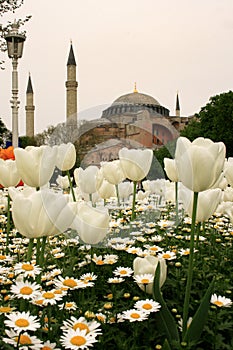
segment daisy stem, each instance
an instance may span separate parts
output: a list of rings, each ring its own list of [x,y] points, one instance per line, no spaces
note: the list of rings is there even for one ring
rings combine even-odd
[[[134,184],[133,189],[133,198],[132,209],[131,220],[134,220],[136,215],[135,214],[135,209],[136,195],[136,191],[137,181],[133,181],[133,186]]]
[[[30,238],[28,248],[27,257],[27,261],[30,261],[32,257],[32,253],[34,244],[34,238]]]
[[[19,334],[17,341],[16,349],[18,350],[19,349],[20,339],[21,335],[23,331],[22,330]]]
[[[194,192],[193,195],[193,202],[192,219],[191,228],[190,249],[189,260],[188,269],[187,282],[186,286],[184,303],[183,310],[183,330],[182,335],[183,333],[183,339],[187,330],[187,324],[189,308],[189,302],[190,298],[192,281],[193,273],[194,253],[194,249],[195,231],[195,225],[197,209],[198,196],[198,192]]]
[[[10,197],[8,192],[7,201],[7,225],[6,240],[6,254],[8,254],[9,250],[9,241],[10,225],[10,219],[11,221],[10,212]]]
[[[66,171],[67,174],[70,186],[70,188],[72,195],[73,201],[76,202],[76,200],[73,187],[71,179],[69,170]]]

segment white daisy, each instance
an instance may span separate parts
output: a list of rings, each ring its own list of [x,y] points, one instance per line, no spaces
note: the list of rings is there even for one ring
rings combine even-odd
[[[114,254],[105,254],[104,257],[104,264],[109,264],[111,265],[117,262],[118,260],[118,256]]]
[[[55,290],[50,290],[52,291],[43,291],[41,292],[39,298],[38,296],[38,300],[43,300],[43,305],[49,305],[47,304],[54,305],[59,301],[62,299],[63,296],[64,295],[55,293]]]
[[[86,334],[86,330],[80,330],[78,327],[76,330],[72,329],[70,329],[61,336],[60,340],[62,345],[65,349],[74,350],[79,350],[89,349],[89,347],[93,346],[93,344],[97,342],[96,338],[90,333]]]
[[[9,319],[4,321],[4,322],[6,326],[14,329],[17,331],[26,331],[30,330],[34,331],[38,328],[40,328],[40,326],[38,318],[35,316],[30,315],[30,312],[13,312],[10,314],[5,316]]]
[[[13,331],[15,330],[5,330],[5,332],[8,337],[9,338],[4,337],[3,340],[5,343],[13,345],[15,347],[19,346],[20,350],[29,350],[27,349],[34,350],[38,350],[43,348],[42,342],[36,336],[32,336],[27,333],[27,332],[18,334],[20,333]],[[56,349],[52,348],[52,349],[56,350],[60,350],[58,349]]]
[[[30,299],[37,299],[40,294],[39,290],[40,290],[41,287],[35,282],[33,283],[26,281],[27,282],[19,281],[14,285],[12,285],[10,291],[15,295],[13,296],[17,298]]]
[[[56,343],[51,343],[49,340],[47,341],[42,344],[42,349],[40,350],[59,350],[61,349],[56,347]]]
[[[136,274],[138,275],[134,275],[134,280],[135,278],[136,283],[144,285],[148,285],[149,283],[153,283],[154,277],[154,275],[152,274]]]
[[[73,277],[67,277],[63,278],[62,276],[59,276],[57,280],[54,280],[55,285],[59,288],[65,289],[68,290],[70,289],[71,290],[82,288],[85,288],[86,286],[83,282],[78,279],[77,279]]]
[[[19,274],[24,276],[22,277],[31,277],[35,279],[35,276],[40,274],[41,272],[41,268],[33,263],[26,262],[24,263],[16,263],[14,266],[15,274],[17,275]]]
[[[143,321],[147,319],[149,314],[143,311],[136,309],[129,309],[131,310],[123,311],[122,316],[123,319],[128,320],[131,322],[139,321]]]
[[[151,313],[152,312],[158,312],[161,307],[161,305],[157,302],[152,299],[148,299],[144,300],[139,300],[135,303],[134,307],[139,310],[141,310],[145,312]]]
[[[223,296],[217,296],[217,294],[213,294],[211,297],[211,298],[210,302],[215,305],[219,307],[229,307],[233,304],[232,303],[231,299],[227,298]]]
[[[114,275],[124,277],[130,277],[133,273],[134,272],[131,268],[127,267],[123,267],[119,266],[121,267],[117,267],[113,272]]]
[[[74,302],[68,302],[68,301],[64,304],[59,305],[59,309],[61,310],[65,309],[66,310],[76,310],[77,308],[77,304]]]
[[[165,251],[167,252],[162,252],[158,254],[158,258],[162,258],[166,260],[171,260],[176,259],[176,254],[174,252],[170,251]]]
[[[124,282],[124,279],[120,277],[115,277],[113,278],[108,278],[108,282],[107,280],[108,283],[117,284]]]
[[[70,329],[77,330],[77,329],[86,331],[86,334],[91,333],[92,333],[93,336],[96,336],[102,334],[100,327],[100,323],[94,320],[88,321],[83,317],[79,317],[78,319],[73,316],[67,321],[63,321],[63,326],[60,328],[65,332],[66,332]]]
[[[80,280],[85,282],[89,281],[93,281],[97,279],[97,274],[96,276],[93,272],[91,273],[87,273],[80,276]]]

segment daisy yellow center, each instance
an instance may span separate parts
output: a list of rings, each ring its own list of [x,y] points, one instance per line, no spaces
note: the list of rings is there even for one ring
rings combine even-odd
[[[20,335],[20,338],[18,337],[15,338],[15,340],[18,344],[18,341],[20,345],[28,345],[32,344],[32,342],[29,336],[25,335]]]
[[[135,249],[131,251],[132,254],[136,254],[137,252],[137,250]]]
[[[43,346],[42,350],[52,350],[52,348],[47,346]]]
[[[29,264],[23,264],[22,267],[22,269],[26,271],[30,271],[34,270],[34,269],[33,265]]]
[[[105,318],[103,316],[99,315],[97,315],[97,319],[102,322],[106,321],[105,320]]]
[[[158,249],[157,247],[151,247],[150,250],[155,251],[159,250]]]
[[[84,337],[80,336],[75,336],[70,339],[70,343],[73,345],[80,346],[84,345],[86,343],[86,339]]]
[[[103,260],[99,260],[95,263],[98,265],[103,265],[104,264]]]
[[[223,302],[217,300],[213,303],[216,305],[220,307],[223,306]]]
[[[141,280],[141,283],[146,284],[150,283],[149,282],[149,279],[144,278],[144,279]]]
[[[72,328],[75,330],[78,329],[82,330],[86,330],[86,333],[89,333],[90,331],[89,327],[84,323],[78,323],[74,324]]]
[[[64,285],[68,287],[73,288],[77,286],[77,282],[72,279],[68,279],[64,281],[63,284]]]
[[[152,308],[151,304],[147,303],[143,305],[143,308],[147,310],[153,309]]]
[[[20,293],[24,295],[28,295],[32,294],[33,290],[31,287],[25,286],[20,289]]]
[[[5,260],[6,259],[6,255],[0,255],[0,260]]]
[[[184,254],[185,255],[189,255],[190,252],[189,251],[185,251]]]
[[[29,324],[28,320],[21,318],[19,320],[18,318],[15,322],[15,325],[19,327],[28,327],[29,325]]]
[[[137,313],[133,313],[129,316],[132,316],[130,317],[136,319],[140,318],[140,315]]]
[[[41,300],[37,300],[36,299],[35,304],[40,305],[44,304],[43,303],[43,299],[39,299]]]
[[[53,299],[55,296],[55,294],[51,292],[45,292],[43,295],[44,298],[47,299]]]
[[[73,306],[73,303],[68,303],[68,302],[64,305],[68,308],[69,308]]]
[[[54,294],[62,294],[62,290],[58,289],[54,291]]]
[[[11,311],[11,307],[0,307],[0,312],[7,313],[5,312],[10,312]]]
[[[126,270],[122,270],[121,269],[120,274],[125,275],[123,274],[127,274],[127,271]]]
[[[169,254],[164,254],[163,257],[165,259],[167,259],[171,257],[171,255]]]

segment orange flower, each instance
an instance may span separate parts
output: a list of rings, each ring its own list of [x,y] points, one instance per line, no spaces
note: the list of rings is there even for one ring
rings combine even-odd
[[[14,152],[14,147],[12,146],[10,146],[6,149],[0,148],[0,158],[5,160],[10,159],[14,160],[15,159]]]

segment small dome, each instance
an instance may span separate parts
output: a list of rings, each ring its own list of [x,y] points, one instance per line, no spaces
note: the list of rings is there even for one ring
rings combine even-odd
[[[141,93],[137,92],[132,92],[134,93],[129,93],[121,96],[114,101],[112,105],[126,104],[150,105],[155,105],[160,106],[160,103],[155,99],[153,97],[146,94]]]

